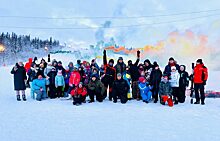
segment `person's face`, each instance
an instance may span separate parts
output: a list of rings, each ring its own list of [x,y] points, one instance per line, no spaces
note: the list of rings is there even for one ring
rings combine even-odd
[[[184,71],[184,67],[182,65],[180,68],[181,71]]]
[[[129,68],[126,68],[126,71],[129,71]]]
[[[73,67],[73,64],[69,64],[69,67]]]
[[[93,66],[90,68],[94,69],[96,67]]]
[[[145,66],[149,66],[149,63],[147,62],[145,62]]]
[[[164,76],[164,79],[167,80],[168,80],[168,76]]]
[[[141,76],[145,76],[145,72],[143,70],[141,73]]]
[[[58,63],[58,66],[62,66],[62,64]]]
[[[18,63],[19,66],[23,66],[23,63],[21,62]]]
[[[79,88],[82,88],[82,84],[79,84]]]
[[[96,79],[96,77],[92,77],[92,81],[95,81]]]
[[[56,64],[58,63],[54,63],[54,66],[58,65]]]
[[[157,70],[160,68],[158,66],[154,68]]]
[[[97,69],[96,71],[94,68],[93,73],[97,73]]]
[[[79,72],[80,71],[83,69],[79,68]]]
[[[111,62],[108,64],[111,66],[113,66],[113,63]]]
[[[172,72],[175,72],[176,70],[177,69],[172,69]]]
[[[117,79],[120,80],[121,80],[122,77],[121,76],[117,76]]]
[[[174,60],[170,60],[169,62],[170,64],[174,63]]]
[[[141,69],[143,69],[143,66],[138,67]]]
[[[43,78],[41,74],[40,76],[39,74],[38,79],[42,79]]]
[[[119,60],[119,63],[123,63],[123,60]]]
[[[197,65],[201,63],[197,62],[196,62]]]

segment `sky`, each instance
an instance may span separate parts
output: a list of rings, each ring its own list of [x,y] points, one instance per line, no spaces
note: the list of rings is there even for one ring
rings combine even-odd
[[[141,26],[118,28],[104,28],[104,39],[108,39],[113,36],[119,44],[128,46],[141,47],[147,44],[154,44],[159,40],[163,40],[170,32],[177,31],[183,32],[189,29],[193,30],[198,33],[205,33],[209,25],[214,22],[220,23],[220,16],[215,16],[193,20],[184,21],[173,23],[162,24],[158,25],[153,23],[163,22],[176,20],[183,20],[188,18],[220,13],[220,11],[215,11],[213,12],[199,13],[175,16],[153,17],[134,19],[111,19],[107,18],[95,19],[91,18],[85,19],[33,19],[0,17],[0,31],[9,32],[15,32],[19,34],[30,34],[33,36],[39,36],[43,38],[48,38],[51,36],[63,42],[73,42],[78,43],[93,44],[98,40],[103,38],[97,33],[101,30],[95,27],[100,27],[104,24],[109,21],[111,26],[123,26],[132,25],[149,24],[145,26]],[[158,15],[190,12],[220,9],[218,0],[203,1],[199,0],[194,0],[194,2],[199,4],[192,4],[191,0],[182,1],[180,0],[173,0],[169,2],[166,0],[142,0],[138,1],[134,0],[124,0],[120,1],[116,0],[107,1],[99,0],[67,0],[63,1],[57,0],[37,0],[33,1],[27,0],[1,0],[0,11],[0,16],[20,16],[43,17],[58,18],[81,17],[132,17],[154,15]],[[46,29],[17,29],[5,27],[4,26],[40,27],[49,28],[84,28],[91,27],[95,29],[68,29],[64,30]]]

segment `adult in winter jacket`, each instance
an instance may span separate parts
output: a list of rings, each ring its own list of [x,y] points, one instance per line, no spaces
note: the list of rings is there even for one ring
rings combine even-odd
[[[126,65],[123,61],[123,58],[121,57],[119,57],[117,63],[114,68],[115,68],[116,72],[116,74],[121,73],[123,75],[125,73],[126,69]]]
[[[154,62],[153,69],[150,76],[150,83],[153,87],[152,91],[154,100],[154,103],[157,103],[158,99],[159,87],[162,76],[162,73],[160,69],[158,64],[156,63],[158,62]]]
[[[170,80],[169,81],[173,91],[172,94],[174,98],[175,102],[174,104],[178,104],[179,92],[179,83],[180,75],[178,71],[177,71],[175,66],[172,66],[171,69],[172,71],[170,76]]]
[[[86,101],[87,90],[85,86],[84,87],[82,82],[79,82],[81,83],[70,92],[72,93],[70,93],[73,98],[73,105],[81,105],[81,103],[86,102],[85,99]]]
[[[65,73],[65,70],[63,66],[62,67],[62,63],[63,62],[59,61],[57,66],[56,69],[57,73],[59,71],[57,70],[62,70],[62,74],[64,77]]]
[[[37,78],[38,69],[36,64],[32,64],[32,66],[29,70],[27,74],[28,76],[30,86],[31,90],[30,92],[32,100],[33,99],[35,99],[35,96],[33,90],[32,92],[33,88],[32,90],[32,84],[33,80]]]
[[[132,83],[132,95],[134,99],[140,100],[140,95],[139,91],[138,82],[140,75],[138,67],[138,64],[140,60],[140,51],[137,51],[137,59],[135,63],[133,65],[131,60],[128,61],[129,70],[131,75]]]
[[[185,95],[186,89],[189,85],[189,76],[187,71],[186,73],[186,69],[185,65],[180,65],[180,69],[179,74],[180,72],[179,87],[179,95],[178,100],[180,103],[184,103],[185,101],[186,96]]]
[[[107,62],[106,50],[104,50],[103,55],[103,59],[104,69],[105,67],[104,75],[102,79],[103,80],[101,80],[104,85],[106,89],[106,91],[104,93],[104,100],[107,96],[107,90],[109,86],[109,99],[111,102],[113,97],[112,92],[112,86],[115,79],[116,81],[116,70],[113,66],[114,64],[114,60],[112,59],[109,60],[108,65]]]
[[[175,61],[173,57],[172,57],[168,59],[170,60],[169,61],[168,64],[165,68],[164,72],[162,73],[167,74],[170,76],[171,74],[171,67],[174,67],[172,66],[176,67],[176,70],[179,71],[179,66],[176,61]]]
[[[89,103],[95,102],[94,101],[94,96],[96,96],[96,100],[99,102],[102,102],[103,100],[103,95],[105,91],[105,88],[102,82],[99,80],[98,79],[96,76],[97,75],[92,75],[91,79],[88,85],[88,92],[90,99]]]
[[[24,67],[22,62],[18,62],[20,63],[16,63],[16,64],[11,71],[11,74],[15,75],[14,76],[14,89],[16,92],[17,96],[17,100],[20,101],[21,101],[20,96],[20,90],[22,93],[22,97],[25,102],[26,100],[25,91],[26,89],[25,82],[27,79],[26,75],[26,71]]]
[[[99,72],[100,68],[98,64],[96,63],[96,59],[97,58],[93,59],[92,58],[91,65],[95,65],[93,66],[98,69]]]
[[[51,71],[48,73],[49,80],[50,84],[49,82],[49,88],[48,97],[52,99],[57,97],[56,93],[55,78],[57,74],[56,69],[54,66]]]
[[[37,79],[36,79],[33,81],[32,86],[34,93],[35,93],[37,94],[36,99],[38,101],[42,101],[40,100],[46,99],[47,96],[46,91],[46,84],[49,83],[48,77],[47,80],[45,77],[44,79],[41,73],[38,73],[37,75]]]
[[[198,59],[196,63],[196,65],[194,69],[194,84],[195,94],[196,100],[195,104],[200,104],[200,100],[201,100],[201,104],[204,105],[205,103],[205,97],[204,88],[205,90],[204,86],[206,85],[206,82],[208,78],[208,71],[207,66],[206,68],[202,60],[203,59]]]
[[[31,58],[29,58],[27,63],[25,65],[25,69],[27,73],[28,71],[31,67],[33,59]]]
[[[64,76],[62,74],[62,70],[58,70],[57,74],[55,78],[55,86],[57,90],[57,95],[58,99],[59,97],[63,97],[63,89],[65,86]]]
[[[139,80],[139,86],[138,84],[140,92],[143,102],[148,103],[149,103],[150,99],[151,101],[152,92],[151,91],[152,87],[148,85],[150,84],[146,81],[145,77],[140,77]]]
[[[172,106],[173,105],[172,96],[172,88],[168,79],[168,75],[166,74],[164,74],[160,83],[159,88],[160,103],[163,105],[165,105],[166,102],[168,102],[169,106]]]
[[[77,68],[75,66],[73,72],[71,72],[69,80],[69,85],[68,94],[70,94],[70,93],[75,87],[79,85],[81,78],[80,73],[79,73]]]
[[[116,103],[117,103],[117,98],[119,97],[122,104],[125,104],[126,103],[128,99],[127,100],[127,95],[129,88],[127,81],[123,79],[121,74],[119,73],[117,74],[117,78],[113,83],[113,87],[112,91],[113,97],[113,102]]]

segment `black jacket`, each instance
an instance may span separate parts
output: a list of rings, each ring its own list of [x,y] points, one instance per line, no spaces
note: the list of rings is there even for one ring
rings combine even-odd
[[[120,80],[115,80],[113,83],[113,89],[112,87],[113,93],[121,94],[124,94],[128,92],[129,88],[129,86],[126,80],[122,79]]]
[[[154,86],[154,88],[157,88],[155,89],[159,88],[160,83],[161,81],[162,73],[160,69],[156,70],[155,69],[151,72],[150,79],[150,84]]]
[[[141,59],[137,59],[135,63],[136,64],[130,64],[129,66],[130,68],[129,69],[131,76],[132,81],[138,81],[140,76],[138,65],[138,64],[140,60]]]
[[[11,74],[15,75],[14,76],[14,90],[26,90],[25,81],[26,80],[27,80],[26,72],[24,67],[22,66],[18,66],[20,65],[16,64],[17,70],[14,70],[14,67],[11,71]]]

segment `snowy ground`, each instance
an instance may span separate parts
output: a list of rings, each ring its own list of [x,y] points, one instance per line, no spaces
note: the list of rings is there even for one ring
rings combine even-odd
[[[189,104],[189,100],[184,104],[180,104],[172,108],[158,104],[150,103],[147,105],[141,102],[132,101],[123,106],[121,103],[114,104],[108,101],[102,103],[84,104],[82,106],[76,107],[72,105],[71,101],[62,101],[58,99],[39,102],[30,99],[29,92],[28,90],[28,102],[17,102],[15,96],[13,89],[13,84],[12,75],[10,75],[11,68],[3,67],[0,70],[0,122],[0,141],[62,141],[90,140],[93,141],[112,141],[116,140],[121,141],[186,141],[184,140],[191,141],[220,141],[220,99],[207,99],[205,106]]]

